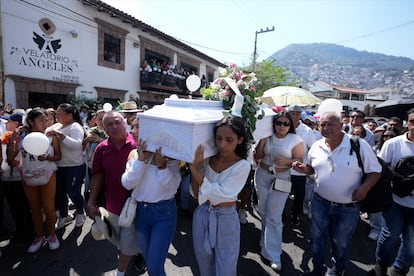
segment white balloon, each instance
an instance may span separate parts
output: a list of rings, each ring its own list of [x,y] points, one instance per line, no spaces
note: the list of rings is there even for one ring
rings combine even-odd
[[[106,112],[108,112],[112,110],[112,105],[109,103],[105,103],[103,106],[103,110]]]
[[[50,144],[49,139],[46,135],[40,132],[32,132],[24,137],[22,144],[23,144],[23,148],[29,153],[36,156],[46,154]]]
[[[341,102],[339,100],[335,99],[327,99],[323,101],[319,105],[317,114],[322,115],[327,112],[334,112],[340,115],[343,108],[343,106]]]
[[[201,85],[201,81],[199,77],[196,75],[190,75],[186,80],[186,85],[189,91],[192,92],[196,91],[200,86]]]

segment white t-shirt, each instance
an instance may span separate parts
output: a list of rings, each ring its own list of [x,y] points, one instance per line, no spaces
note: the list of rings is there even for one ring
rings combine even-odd
[[[275,158],[279,157],[283,157],[288,159],[292,159],[292,151],[295,146],[302,142],[301,138],[297,134],[289,133],[283,138],[279,138],[273,135],[266,139],[264,147],[264,155],[261,161],[270,166],[274,163]],[[276,178],[285,180],[290,181],[290,168],[285,171],[277,173]]]
[[[308,163],[315,171],[315,184],[314,191],[322,197],[330,201],[347,204],[352,202],[352,193],[361,184],[362,172],[358,165],[357,157],[354,151],[350,156],[351,145],[350,142],[350,137],[344,133],[342,141],[331,153],[325,143],[326,137],[315,142],[309,151],[308,156]],[[364,167],[365,173],[381,172],[381,166],[369,144],[364,140],[360,138],[360,152]]]
[[[85,163],[85,159],[82,144],[84,137],[85,133],[83,127],[78,123],[75,122],[65,127],[57,130],[60,131],[66,135],[66,138],[60,141],[61,160],[57,161],[56,163],[58,167],[70,167],[79,166]]]
[[[396,163],[403,157],[407,156],[414,155],[414,142],[408,140],[407,135],[409,133],[404,133],[404,134],[397,136],[386,141],[383,146],[378,156],[386,162],[384,163],[390,164],[390,167],[393,169]],[[393,194],[393,198],[395,202],[405,207],[414,208],[414,196],[408,196],[403,198],[396,196],[398,195]]]

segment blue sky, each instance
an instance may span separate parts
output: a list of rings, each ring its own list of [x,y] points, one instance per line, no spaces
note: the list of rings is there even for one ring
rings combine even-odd
[[[290,44],[297,43],[311,43],[315,42],[334,43],[364,51],[414,58],[414,1],[410,0],[380,1],[358,0],[360,1],[343,0],[298,1],[262,0],[107,0],[103,1],[131,15],[140,20],[222,62],[227,63],[233,62],[241,66],[250,64],[254,48],[255,32],[263,29],[275,27],[275,31],[262,33],[257,35],[257,44],[258,62]]]

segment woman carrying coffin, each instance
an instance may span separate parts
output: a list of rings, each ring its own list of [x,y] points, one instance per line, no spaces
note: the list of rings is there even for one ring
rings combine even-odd
[[[192,182],[191,186],[193,195],[198,199],[199,205],[196,209],[193,216],[193,244],[198,265],[202,276],[217,275],[237,275],[237,262],[239,254],[240,236],[240,224],[236,206],[237,197],[245,183],[250,171],[250,163],[246,160],[248,153],[248,146],[247,131],[243,119],[232,116],[227,116],[217,123],[214,130],[215,143],[218,151],[216,155],[205,159],[202,144],[196,149],[194,160],[190,165]]]

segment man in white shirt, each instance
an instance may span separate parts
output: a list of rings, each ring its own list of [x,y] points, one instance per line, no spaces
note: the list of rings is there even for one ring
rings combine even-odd
[[[376,266],[370,271],[370,275],[380,276],[387,275],[387,268],[392,265],[391,275],[395,276],[402,275],[407,275],[411,267],[414,263],[414,196],[412,191],[410,196],[400,197],[393,193],[394,204],[388,209],[382,212],[385,220],[385,225],[382,230],[379,238],[377,242],[376,255]],[[414,109],[410,109],[407,114],[407,124],[408,132],[390,139],[385,142],[378,156],[394,169],[396,163],[403,157],[414,155]],[[394,263],[393,260],[395,245],[401,241]]]
[[[329,236],[332,248],[333,260],[332,267],[327,275],[344,275],[348,261],[347,256],[347,251],[352,239],[353,234],[358,224],[360,207],[358,202],[364,199],[367,193],[380,178],[381,166],[370,146],[364,140],[360,140],[360,153],[367,176],[362,184],[362,171],[358,164],[356,154],[351,151],[350,137],[341,130],[341,120],[339,115],[333,112],[327,112],[321,115],[320,128],[323,138],[314,143],[308,153],[307,163],[295,162],[291,165],[297,171],[308,175],[315,174],[315,193],[312,200],[311,247],[313,262],[313,271],[307,275],[325,275],[326,267],[324,263],[327,240]]]

